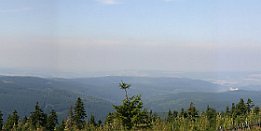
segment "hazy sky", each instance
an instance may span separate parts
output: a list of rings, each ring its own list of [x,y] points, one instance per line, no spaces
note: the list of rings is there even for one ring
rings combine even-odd
[[[253,70],[261,70],[261,1],[259,0],[0,0],[0,68],[28,69],[41,70],[73,72],[86,72],[130,70],[158,70],[181,71],[227,71],[234,70],[238,71]]]

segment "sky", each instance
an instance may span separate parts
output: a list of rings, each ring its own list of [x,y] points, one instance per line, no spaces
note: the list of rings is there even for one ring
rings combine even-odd
[[[37,71],[84,73],[93,72],[99,72],[135,70],[189,71],[193,72],[210,71],[261,71],[261,23],[261,0],[36,0],[0,0],[0,68],[5,69],[29,69]]]

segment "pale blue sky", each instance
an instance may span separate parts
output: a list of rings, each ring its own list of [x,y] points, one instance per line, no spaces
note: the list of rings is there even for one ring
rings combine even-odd
[[[1,44],[0,53],[0,68],[25,68],[66,71],[73,72],[113,71],[122,70],[160,70],[183,71],[208,71],[231,70],[261,70],[261,36],[261,1],[259,0],[0,0],[0,40]]]

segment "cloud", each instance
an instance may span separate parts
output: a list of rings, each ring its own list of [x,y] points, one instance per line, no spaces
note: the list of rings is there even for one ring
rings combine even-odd
[[[111,5],[118,4],[118,0],[96,0],[99,2],[103,4]]]

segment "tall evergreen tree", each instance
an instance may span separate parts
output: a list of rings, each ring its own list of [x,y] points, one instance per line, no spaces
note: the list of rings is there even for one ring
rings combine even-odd
[[[237,116],[242,115],[246,115],[248,108],[247,110],[247,105],[245,104],[244,99],[241,98],[237,105],[236,106],[236,114]]]
[[[76,125],[78,129],[83,129],[85,123],[85,119],[87,116],[86,112],[84,108],[84,103],[83,103],[81,98],[79,98],[81,97],[77,98],[77,100],[75,104],[74,110],[74,114],[73,119],[74,117],[74,122]]]
[[[247,107],[247,112],[249,113],[254,106],[252,99],[248,98],[246,105]]]
[[[5,129],[7,130],[16,129],[18,125],[18,123],[19,117],[17,111],[16,110],[10,115],[9,115],[5,124]]]
[[[58,125],[58,121],[56,112],[55,112],[53,109],[49,115],[48,114],[47,120],[46,129],[50,131],[54,131],[54,130],[56,126],[57,123]]]
[[[38,101],[35,106],[35,108],[34,112],[31,113],[30,120],[33,127],[34,128],[45,127],[47,118],[47,116],[43,111],[39,105]]]
[[[3,126],[3,115],[1,111],[0,112],[0,131],[2,130]]]

